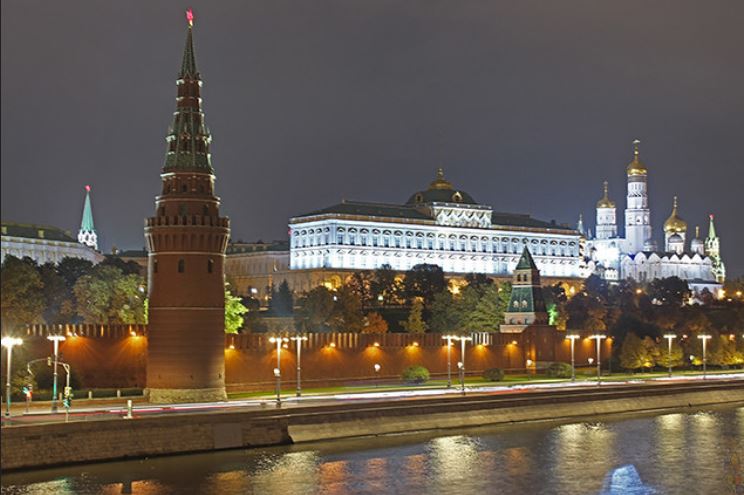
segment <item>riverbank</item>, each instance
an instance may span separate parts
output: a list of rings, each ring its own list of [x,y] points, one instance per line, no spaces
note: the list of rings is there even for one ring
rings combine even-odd
[[[716,382],[627,385],[607,385],[589,390],[585,387],[553,391],[512,392],[507,394],[475,394],[471,396],[456,396],[295,407],[291,409],[258,409],[235,412],[204,413],[146,417],[124,420],[15,426],[2,429],[1,470],[30,469],[67,464],[263,446],[376,435],[521,422],[558,420],[623,413],[656,411],[701,407],[717,404],[744,404],[744,380],[720,381]]]

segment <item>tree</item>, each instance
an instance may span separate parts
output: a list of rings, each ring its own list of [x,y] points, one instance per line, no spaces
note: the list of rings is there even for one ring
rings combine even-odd
[[[398,302],[400,291],[400,286],[396,279],[396,273],[389,264],[383,264],[373,272],[370,282],[370,295],[373,301],[382,305],[390,305]]]
[[[455,303],[455,296],[446,289],[434,296],[430,309],[430,316],[429,321],[430,327],[433,332],[444,333],[454,333],[459,327],[461,318],[459,312],[459,308]]]
[[[505,294],[496,284],[490,284],[485,287],[471,312],[467,316],[465,328],[470,331],[477,332],[498,332],[500,324],[504,321],[504,312],[508,304],[509,294]]]
[[[269,302],[269,310],[276,316],[285,317],[293,315],[293,297],[286,280],[283,280],[276,291],[272,286],[271,294],[271,298]]]
[[[667,368],[672,367],[672,368],[682,366],[684,363],[684,351],[681,345],[673,339],[671,347],[671,355],[670,355],[667,341],[663,341],[663,349],[659,347],[659,354],[657,358],[657,365]]]
[[[3,326],[24,325],[43,322],[44,299],[42,279],[37,270],[36,263],[29,258],[20,259],[8,255],[3,262],[1,268],[0,310]]]
[[[607,300],[609,296],[609,290],[607,282],[605,280],[594,274],[592,274],[585,280],[584,285],[584,290],[588,295],[593,296],[603,301]]]
[[[125,275],[140,275],[142,271],[141,266],[134,261],[125,261],[118,256],[114,255],[106,255],[100,265],[116,267]]]
[[[313,332],[320,332],[328,330],[328,324],[334,309],[334,305],[333,294],[325,286],[319,286],[314,288],[305,294],[300,301],[299,306],[299,316],[304,322],[306,329]]]
[[[51,324],[56,324],[69,323],[73,321],[75,316],[74,305],[75,307],[74,298],[71,292],[68,288],[65,280],[57,271],[56,266],[52,263],[47,263],[38,267],[38,272],[41,278],[43,286],[43,292],[44,308],[43,317],[45,322]]]
[[[416,300],[412,305],[408,318],[403,324],[403,325],[407,332],[414,334],[422,334],[426,332],[427,326],[423,319],[423,304],[420,300]]]
[[[369,334],[382,334],[387,333],[388,329],[388,323],[379,313],[375,312],[371,312],[367,314],[365,324],[362,330],[362,333]]]
[[[620,351],[620,365],[625,369],[634,370],[649,366],[652,359],[647,346],[635,333],[628,333],[623,342]]]
[[[65,257],[56,265],[57,272],[64,280],[70,291],[81,276],[89,274],[93,269],[93,263],[88,260],[77,258]]]
[[[243,315],[249,311],[247,307],[242,302],[241,298],[232,295],[228,289],[225,289],[225,333],[229,333],[234,334],[239,332],[243,325],[244,321]]]
[[[671,277],[652,280],[648,286],[649,297],[661,304],[666,304],[676,306],[681,306],[692,295],[687,282],[675,276]]]
[[[443,272],[440,266],[432,264],[420,264],[414,266],[412,269],[406,272],[404,280],[405,293],[407,301],[413,301],[417,298],[421,298],[425,307],[432,303],[434,295],[444,290],[446,286]]]
[[[360,302],[362,310],[371,306],[373,302],[372,287],[374,279],[373,273],[366,271],[362,271],[353,273],[346,285],[356,296]]]
[[[143,280],[137,275],[125,275],[117,268],[112,266],[98,265],[88,274],[81,276],[74,285],[73,290],[76,302],[76,313],[87,323],[146,323],[145,304],[145,293]]]
[[[472,287],[480,291],[483,290],[489,286],[494,285],[494,281],[489,277],[485,274],[481,273],[468,273],[465,277],[466,282],[468,287]]]
[[[351,290],[346,287],[341,287],[335,294],[334,308],[329,322],[332,330],[336,332],[352,332],[354,333],[361,332],[364,322],[364,316],[361,309],[361,302]]]

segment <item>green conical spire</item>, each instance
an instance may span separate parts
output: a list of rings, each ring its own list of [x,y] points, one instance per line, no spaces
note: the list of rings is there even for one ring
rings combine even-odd
[[[80,231],[85,232],[94,232],[95,230],[90,197],[90,185],[85,186],[86,191],[86,195],[84,203],[84,207],[81,224]]]
[[[188,27],[186,41],[178,83],[178,98],[172,124],[167,137],[168,147],[163,172],[192,171],[214,173],[211,164],[210,149],[211,137],[207,128],[201,106],[201,79],[196,67],[193,45],[193,15],[189,9],[187,13]]]
[[[713,239],[717,237],[716,234],[714,222],[714,215],[710,213],[709,217],[710,219],[709,224],[708,239]]]
[[[537,270],[537,267],[535,263],[527,246],[525,246],[521,257],[516,267],[516,270],[521,270],[526,269]]]
[[[198,72],[197,70],[194,52],[192,34],[193,28],[193,24],[190,22],[187,35],[182,62],[181,70],[179,74],[179,78],[184,78],[189,77],[198,79]]]

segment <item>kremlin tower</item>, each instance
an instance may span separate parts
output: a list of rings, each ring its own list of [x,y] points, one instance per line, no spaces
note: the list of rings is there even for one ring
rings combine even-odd
[[[148,335],[147,390],[151,402],[213,401],[226,399],[224,380],[224,257],[229,235],[229,220],[219,215],[220,200],[214,193],[215,176],[210,153],[211,136],[205,123],[200,94],[202,83],[196,64],[192,40],[193,16],[189,9],[186,42],[177,85],[177,106],[167,138],[167,152],[161,174],[162,184],[161,195],[157,196],[155,216],[146,219],[145,234],[148,253],[149,322]]]
[[[85,186],[86,193],[81,224],[78,234],[78,242],[87,246],[95,250],[98,250],[97,236],[94,225],[91,202],[90,193],[91,188],[89,184]]]

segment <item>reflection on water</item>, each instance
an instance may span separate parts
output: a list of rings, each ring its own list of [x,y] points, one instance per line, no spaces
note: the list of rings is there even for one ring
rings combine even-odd
[[[566,424],[539,424],[482,428],[448,432],[441,436],[421,434],[336,441],[277,448],[236,451],[112,463],[3,475],[2,494],[114,494],[127,493],[153,495],[193,493],[216,494],[390,494],[579,494],[605,495],[698,494],[744,494],[744,407],[648,416],[628,416],[617,419]]]

